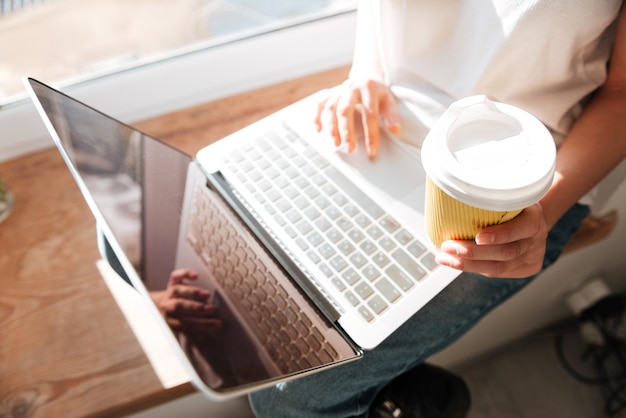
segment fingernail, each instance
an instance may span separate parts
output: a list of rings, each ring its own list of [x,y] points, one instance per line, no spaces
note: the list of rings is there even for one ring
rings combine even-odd
[[[457,257],[460,253],[460,249],[458,245],[453,241],[444,241],[441,245],[440,250],[441,248],[441,253],[443,253],[453,255],[457,255]]]
[[[394,134],[397,135],[401,133],[401,128],[399,124],[395,123],[391,125],[389,130]]]
[[[378,152],[378,147],[375,145],[369,145],[369,150],[368,154],[370,159],[371,159],[375,158]]]
[[[459,260],[447,253],[441,252],[435,256],[435,261],[439,264],[443,266],[459,269],[460,265]]]
[[[476,244],[481,245],[486,245],[491,244],[495,242],[495,236],[493,233],[487,232],[481,232],[479,233],[478,233],[475,239]]]

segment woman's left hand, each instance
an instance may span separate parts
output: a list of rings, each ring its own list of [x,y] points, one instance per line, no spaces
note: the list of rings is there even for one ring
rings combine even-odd
[[[478,273],[488,277],[497,278],[525,278],[536,274],[541,271],[546,248],[546,240],[549,229],[545,220],[542,206],[538,203],[527,208],[519,215],[512,220],[502,224],[486,227],[477,234],[475,240],[451,240],[444,242],[441,246],[441,252],[437,255],[436,259],[439,264],[468,272]]]

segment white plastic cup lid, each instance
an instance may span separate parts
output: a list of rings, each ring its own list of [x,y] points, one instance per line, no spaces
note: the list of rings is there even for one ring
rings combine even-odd
[[[428,177],[445,193],[465,204],[485,210],[504,211],[523,209],[539,201],[547,192],[552,182],[555,167],[556,147],[551,134],[539,120],[529,113],[517,107],[492,101],[482,94],[462,99],[453,103],[434,125],[425,139],[422,148],[422,162]]]

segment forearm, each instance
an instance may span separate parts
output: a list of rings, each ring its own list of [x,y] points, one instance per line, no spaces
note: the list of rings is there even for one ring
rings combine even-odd
[[[555,179],[552,188],[541,202],[548,227],[552,227],[568,209],[605,177],[608,173],[620,163],[626,155],[626,82],[626,11],[622,8],[618,21],[617,31],[606,82],[597,92],[573,126],[567,138],[557,154],[557,163]]]
[[[626,90],[614,85],[608,84],[600,89],[576,122],[557,155],[557,162],[554,182],[549,192],[541,201],[546,221],[550,229],[566,211],[597,184],[614,168],[621,162],[626,155]]]
[[[373,8],[374,6],[370,0],[358,0],[356,38],[352,66],[350,72],[350,77],[356,79],[362,79],[371,78],[379,81],[383,81],[383,72],[379,54],[378,27],[376,17]]]

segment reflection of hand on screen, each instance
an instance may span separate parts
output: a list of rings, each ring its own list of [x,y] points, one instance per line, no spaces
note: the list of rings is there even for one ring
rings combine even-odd
[[[153,291],[151,294],[168,325],[176,332],[183,332],[191,336],[199,337],[219,331],[223,327],[223,323],[217,316],[217,308],[210,302],[211,292],[192,284],[197,278],[197,273],[187,269],[180,269],[171,272],[166,290],[160,291]]]

